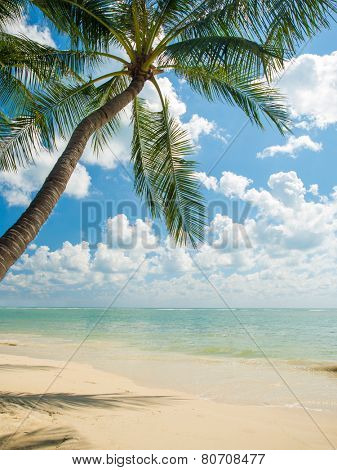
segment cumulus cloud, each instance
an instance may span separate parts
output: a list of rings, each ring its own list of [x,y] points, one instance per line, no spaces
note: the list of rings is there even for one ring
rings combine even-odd
[[[283,93],[287,96],[294,117],[302,122],[298,125],[303,128],[308,128],[315,126],[322,128],[337,122],[337,51],[327,55],[304,54],[293,60],[289,65],[283,77],[280,81],[278,85]]]
[[[46,25],[45,27],[35,24],[29,24],[27,16],[24,17],[16,21],[12,21],[5,26],[6,32],[17,35],[23,35],[34,41],[44,45],[47,45],[53,47],[57,47],[52,37],[50,29]]]
[[[193,114],[190,120],[183,125],[189,134],[193,142],[198,143],[199,139],[202,134],[209,135],[213,132],[216,126],[214,122],[211,122],[197,114]]]
[[[39,190],[44,181],[54,165],[57,157],[45,151],[42,151],[36,160],[36,164],[25,168],[19,168],[16,173],[4,172],[0,172],[0,192],[7,202],[9,206],[27,206],[32,198],[33,193]],[[78,164],[75,169],[68,183],[65,193],[69,196],[77,198],[82,198],[88,195],[91,181],[91,178],[87,170],[82,164]],[[62,151],[60,150],[58,154]]]
[[[257,211],[254,224],[246,227],[250,240],[259,248],[264,247],[270,256],[281,252],[285,258],[292,257],[287,250],[307,250],[318,247],[330,248],[330,242],[337,249],[335,232],[336,224],[334,220],[337,209],[334,193],[325,200],[317,202],[307,201],[305,196],[309,193],[318,193],[318,185],[312,185],[307,189],[302,181],[294,171],[271,174],[267,182],[269,190],[264,189],[248,188],[244,177],[240,177],[245,184],[237,189],[240,199],[254,206]],[[218,184],[216,190],[228,196],[228,192]],[[249,220],[244,223],[248,224]]]
[[[287,142],[283,145],[276,145],[265,148],[263,151],[257,154],[257,158],[263,159],[269,157],[273,157],[281,155],[285,155],[290,157],[295,158],[300,151],[305,150],[309,150],[315,152],[320,152],[323,148],[323,144],[313,141],[310,136],[306,135],[297,137],[293,136],[288,137]]]
[[[271,189],[271,193],[273,197],[280,201],[286,206],[296,206],[304,203],[304,197],[307,192],[301,179],[297,175],[295,171],[288,172],[281,172],[273,174],[269,177],[268,184],[269,188]]]
[[[237,175],[232,172],[228,171],[224,171],[220,179],[219,184],[219,189],[225,196],[230,197],[242,197],[242,196],[252,181],[244,176]]]
[[[218,187],[218,183],[217,178],[216,178],[213,176],[209,176],[204,172],[196,172],[195,175],[198,180],[209,190],[217,191]]]
[[[126,302],[139,306],[140,302],[150,305],[168,302],[191,306],[214,305],[216,297],[204,280],[197,266],[206,271],[212,283],[225,294],[228,302],[234,305],[251,305],[264,304],[285,306],[288,299],[290,305],[303,305],[305,301],[311,304],[327,304],[335,299],[335,285],[337,253],[337,189],[323,200],[312,200],[312,195],[318,194],[318,187],[314,182],[307,189],[295,171],[273,173],[268,179],[266,189],[254,187],[252,181],[246,177],[225,172],[219,180],[214,177],[202,176],[205,185],[223,195],[236,196],[254,206],[255,210],[240,223],[234,222],[228,214],[216,214],[208,228],[208,241],[196,252],[183,248],[173,249],[168,239],[160,240],[150,222],[139,219],[132,222],[124,215],[115,216],[107,221],[106,230],[107,238],[94,249],[90,249],[87,243],[73,244],[66,242],[58,249],[53,251],[44,246],[38,247],[34,243],[14,267],[0,286],[0,291],[9,298],[23,292],[28,297],[33,294],[35,299],[43,299],[65,295],[71,289],[71,298],[86,304],[94,304],[95,300],[87,292],[96,292],[98,301],[108,301],[113,293],[139,268],[128,290]],[[234,180],[238,186],[234,188]]]
[[[163,95],[168,99],[171,113],[174,117],[179,118],[186,113],[187,109],[186,105],[178,95],[171,81],[168,77],[159,77],[157,80],[158,84],[160,87]],[[151,110],[156,112],[161,110],[161,102],[157,92],[155,88],[151,83],[147,82],[141,95],[147,101],[148,105]]]
[[[158,248],[158,241],[152,229],[152,223],[149,221],[144,221],[141,219],[137,219],[133,225],[124,214],[120,214],[107,220],[107,244],[113,248],[117,248],[132,249],[132,253],[141,253]]]
[[[252,182],[252,180],[240,175],[234,173],[229,171],[224,171],[219,181],[213,176],[209,176],[202,172],[197,172],[196,175],[197,178],[207,189],[223,193],[227,197],[241,197],[245,192],[247,188]]]
[[[84,242],[73,246],[71,243],[66,241],[59,250],[51,251],[49,247],[45,246],[37,247],[32,245],[30,249],[35,252],[30,256],[26,254],[23,255],[20,264],[14,267],[14,271],[23,268],[27,270],[38,270],[51,273],[70,272],[80,272],[84,274],[88,272],[90,255],[88,244]]]

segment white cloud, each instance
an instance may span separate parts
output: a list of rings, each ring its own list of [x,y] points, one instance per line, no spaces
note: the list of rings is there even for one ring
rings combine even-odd
[[[45,304],[46,300],[53,299],[57,305],[60,294],[74,304],[94,305],[98,303],[106,304],[128,278],[143,263],[128,287],[127,295],[121,298],[121,304],[142,305],[153,305],[219,306],[216,295],[209,287],[193,262],[193,257],[231,305],[272,305],[279,306],[328,305],[334,303],[337,253],[337,190],[323,201],[314,202],[306,199],[308,192],[315,193],[319,190],[315,182],[307,189],[294,171],[271,174],[268,180],[266,189],[251,188],[252,181],[243,176],[231,174],[223,175],[227,182],[237,181],[241,186],[228,194],[240,194],[241,201],[255,205],[254,217],[250,214],[241,224],[233,222],[230,216],[217,214],[211,222],[209,228],[209,240],[195,253],[182,248],[173,249],[167,239],[159,242],[150,223],[139,219],[133,223],[123,214],[107,220],[107,239],[91,251],[86,243],[78,244],[64,243],[61,248],[53,251],[46,247],[32,246],[14,267],[0,286],[2,298],[16,300],[18,292],[27,299],[34,298],[35,303]],[[228,191],[229,186],[221,186],[215,177],[209,187],[221,192]],[[210,181],[204,177],[206,185]]]
[[[296,282],[296,289],[306,295],[312,295],[324,288],[327,293],[332,286],[331,278],[336,272],[337,243],[336,238],[337,190],[324,201],[314,202],[306,200],[307,193],[318,194],[318,186],[313,184],[307,189],[296,173],[292,171],[272,174],[267,181],[267,189],[256,189],[249,178],[229,172],[224,172],[220,180],[202,174],[198,177],[208,187],[230,197],[236,196],[255,207],[254,216],[250,216],[240,223],[235,223],[229,215],[217,214],[210,224],[208,241],[196,254],[182,248],[173,249],[168,240],[159,241],[150,222],[137,219],[133,223],[124,215],[115,216],[107,221],[104,241],[91,251],[86,243],[78,244],[64,243],[60,249],[52,251],[46,246],[38,247],[34,244],[14,267],[0,288],[8,293],[19,291],[33,294],[42,299],[72,289],[70,294],[80,299],[86,298],[88,302],[95,302],[85,292],[99,292],[99,299],[104,299],[142,264],[132,291],[129,295],[137,302],[140,297],[149,296],[156,301],[183,296],[182,283],[188,291],[189,298],[196,302],[205,295],[204,302],[212,302],[212,292],[207,295],[192,256],[218,286],[224,288],[233,301],[240,302],[259,298],[260,292],[269,292],[271,301],[292,291],[292,283]],[[312,280],[316,275],[319,279],[315,288]]]
[[[179,118],[186,113],[187,109],[186,105],[180,98],[174,88],[173,84],[168,77],[159,77],[157,81],[160,88],[164,97],[168,98],[171,113],[174,117]],[[153,111],[160,111],[162,107],[160,99],[158,93],[152,83],[146,82],[144,89],[141,93],[141,96],[147,101],[149,108]]]
[[[93,265],[93,269],[101,273],[130,273],[131,271],[136,269],[141,259],[138,262],[127,255],[125,251],[117,249],[111,249],[106,244],[100,243],[95,254]]]
[[[23,268],[27,270],[38,270],[45,273],[50,273],[53,277],[55,273],[66,273],[75,271],[84,275],[89,271],[90,250],[87,243],[84,243],[73,245],[69,242],[64,242],[62,246],[59,250],[52,251],[46,246],[42,246],[34,250],[34,252],[30,257],[28,254],[24,254],[19,264],[14,267],[14,271],[19,270]]]
[[[303,150],[309,150],[315,152],[321,151],[323,147],[322,144],[314,141],[307,135],[297,137],[293,136],[288,137],[287,142],[283,145],[276,145],[265,148],[263,151],[257,154],[257,158],[264,159],[262,158],[273,157],[280,155],[285,155],[290,157],[295,158],[298,153]]]
[[[131,224],[128,218],[123,213],[107,220],[107,244],[113,248],[122,247],[129,250],[132,249],[132,253],[142,254],[149,250],[155,250],[158,246],[158,241],[152,230],[152,225],[150,221],[144,221],[140,219],[137,219],[134,224]]]
[[[27,206],[31,199],[32,195],[35,191],[39,190],[47,176],[56,162],[56,156],[51,155],[46,151],[42,151],[36,159],[36,164],[25,168],[19,168],[16,173],[4,172],[0,172],[0,192],[10,206]],[[76,167],[68,183],[65,193],[69,196],[77,198],[82,198],[88,195],[91,181],[91,177],[85,167],[79,163]],[[62,153],[60,148],[57,154]]]
[[[244,176],[237,175],[229,171],[224,171],[220,179],[219,184],[219,191],[223,193],[226,197],[241,197],[244,193],[252,181]]]
[[[234,173],[229,171],[224,171],[219,181],[213,176],[208,176],[203,172],[197,172],[196,175],[197,179],[206,187],[206,189],[215,191],[223,193],[227,197],[241,197],[245,192],[247,188],[252,182],[252,180],[240,175]]]
[[[332,193],[331,197],[317,202],[307,202],[306,197],[307,193],[318,193],[318,185],[311,185],[307,190],[302,181],[294,171],[271,174],[268,180],[269,190],[252,188],[248,189],[247,178],[236,175],[238,182],[244,182],[243,186],[237,185],[236,194],[240,194],[240,199],[253,205],[257,211],[254,224],[248,225],[249,219],[245,222],[245,227],[248,231],[250,240],[254,241],[256,249],[263,247],[268,256],[282,255],[286,259],[293,259],[290,250],[309,250],[315,248],[323,248],[337,250],[337,241],[335,233],[337,226],[335,219],[337,208],[335,193]],[[227,188],[221,188],[219,184],[216,190],[228,196]],[[235,177],[231,176],[233,182]]]
[[[288,97],[289,103],[293,114],[295,118],[302,119],[301,128],[309,128],[314,125],[320,128],[323,128],[337,122],[337,50],[329,55],[304,54],[295,59],[289,64],[285,73],[278,85],[283,93]]]
[[[198,142],[200,137],[202,134],[209,135],[215,130],[216,126],[214,122],[209,122],[206,118],[202,117],[197,114],[193,114],[191,118],[188,122],[184,124],[185,129],[188,131],[191,138],[194,143]]]
[[[280,201],[286,206],[296,206],[304,202],[304,197],[307,192],[301,179],[297,175],[295,171],[288,172],[282,172],[276,173],[271,175],[268,181],[268,185],[271,190],[271,195],[275,198]]]
[[[204,172],[196,172],[195,174],[197,179],[209,190],[217,191],[218,187],[218,183],[217,179],[213,176],[209,176]]]
[[[315,196],[318,196],[319,194],[319,188],[318,184],[314,184],[310,185],[310,186],[308,190],[308,193],[310,193]]]
[[[11,21],[11,23],[7,24],[5,28],[6,32],[17,35],[23,35],[34,41],[44,45],[47,45],[53,47],[57,47],[52,37],[50,29],[47,26],[43,27],[39,25],[35,24],[28,24],[28,20],[25,15],[23,18],[16,21]]]
[[[76,198],[81,199],[85,197],[89,194],[89,190],[91,181],[91,178],[86,168],[82,164],[78,163],[67,185],[66,189],[65,194]]]

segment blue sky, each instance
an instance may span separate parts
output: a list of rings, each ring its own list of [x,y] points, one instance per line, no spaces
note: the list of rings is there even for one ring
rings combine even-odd
[[[264,131],[248,123],[242,111],[220,103],[209,103],[170,74],[160,78],[162,86],[171,101],[172,112],[189,130],[197,146],[198,177],[207,201],[216,201],[222,209],[210,217],[208,242],[197,252],[172,248],[162,226],[159,231],[146,220],[132,188],[132,168],[128,165],[130,129],[125,125],[121,134],[110,143],[113,153],[108,149],[97,159],[88,148],[65,195],[29,250],[11,271],[1,286],[1,303],[5,305],[83,305],[106,306],[141,263],[140,268],[116,305],[147,306],[221,307],[222,303],[197,269],[194,259],[231,306],[269,307],[311,307],[337,305],[335,290],[337,246],[336,235],[337,199],[334,188],[337,184],[336,141],[337,106],[337,70],[336,29],[323,32],[302,49],[295,62],[289,65],[280,83],[281,91],[286,95],[294,120],[293,136],[282,136],[268,125]],[[43,152],[37,162],[37,166],[14,175],[0,174],[0,228],[2,232],[17,219],[43,180],[60,151],[51,156]],[[81,207],[94,201],[103,208],[101,227],[112,243],[103,238],[100,246],[92,248],[86,244],[81,231]],[[11,31],[23,32],[38,41],[62,46],[62,39],[51,32],[38,16],[32,15],[20,24],[11,25]],[[250,211],[247,218],[233,225],[233,209],[238,204],[240,214],[248,204]],[[144,96],[155,109],[158,105],[152,91],[145,89]],[[118,210],[118,205],[125,202],[135,208],[133,212]]]

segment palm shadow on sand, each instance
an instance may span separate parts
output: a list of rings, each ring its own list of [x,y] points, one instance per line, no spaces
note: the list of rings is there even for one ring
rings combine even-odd
[[[85,447],[85,442],[78,438],[73,430],[69,428],[62,427],[51,429],[46,427],[27,432],[19,432],[0,436],[0,449],[13,450],[34,450],[66,448],[68,447],[80,449]]]
[[[57,368],[53,366],[35,365],[25,365],[7,364],[0,364],[0,370],[12,370],[16,371],[17,370],[40,370],[44,371],[56,369]]]
[[[87,407],[104,408],[142,408],[162,404],[169,404],[170,401],[177,400],[177,397],[164,396],[158,395],[136,395],[124,393],[124,394],[115,393],[111,394],[98,394],[96,395],[90,394],[57,393],[33,394],[2,392],[0,395],[0,413],[4,413],[15,407],[19,407],[25,409],[41,411],[45,411],[50,413],[57,412],[57,410],[72,409]]]
[[[169,405],[170,401],[180,399],[175,397],[156,395],[150,396],[144,395],[120,394],[116,393],[112,394],[101,394],[97,395],[62,393],[47,393],[42,395],[32,394],[19,394],[2,392],[0,395],[0,414],[10,412],[16,409],[32,410],[46,412],[50,414],[57,413],[58,410],[68,410],[86,407],[106,408],[127,408],[135,410],[160,404],[164,404]],[[27,432],[17,432],[0,436],[0,449],[53,449],[63,447],[78,448],[85,448],[85,443],[82,442],[70,428],[61,428],[51,429],[46,427]]]

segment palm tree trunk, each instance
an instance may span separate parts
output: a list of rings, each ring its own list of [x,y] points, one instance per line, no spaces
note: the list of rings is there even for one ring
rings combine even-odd
[[[39,191],[27,209],[16,222],[0,239],[0,281],[3,279],[7,271],[18,259],[24,252],[28,245],[36,236],[47,219],[66,188],[66,186],[79,160],[91,135],[97,130],[107,123],[139,94],[144,85],[144,77],[140,76],[133,79],[128,88],[120,94],[115,97],[99,109],[95,111],[85,118],[75,129],[65,150],[58,160]]]

